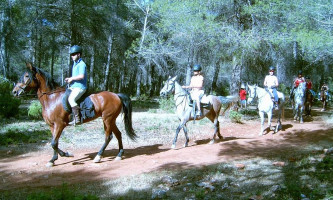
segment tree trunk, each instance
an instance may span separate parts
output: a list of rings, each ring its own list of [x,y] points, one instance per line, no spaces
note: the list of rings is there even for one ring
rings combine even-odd
[[[139,97],[140,97],[141,93],[141,78],[142,78],[141,74],[142,70],[140,68],[142,67],[138,67],[137,73],[136,76],[136,96]]]
[[[94,72],[95,56],[95,50],[96,46],[94,44],[91,50],[90,68],[89,77],[89,87],[90,89],[94,88]]]
[[[232,77],[231,76],[230,89],[231,95],[238,95],[239,88],[240,84],[241,66],[241,65],[237,57],[235,56],[233,56]]]
[[[106,92],[109,88],[109,78],[111,62],[112,47],[113,41],[113,34],[112,32],[109,36],[108,41],[109,45],[108,46],[108,55],[106,67],[105,71],[104,84],[104,90],[106,90]]]

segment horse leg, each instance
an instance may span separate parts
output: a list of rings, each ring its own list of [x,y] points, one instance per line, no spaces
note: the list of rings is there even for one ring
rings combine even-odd
[[[268,125],[266,131],[267,129],[267,133],[270,131],[274,130],[271,125],[272,121],[272,113],[273,115],[272,111],[271,111],[267,113],[268,119]]]
[[[300,119],[300,123],[304,123],[303,118],[303,114],[304,106],[301,106],[300,111],[300,115],[299,113]]]
[[[93,161],[93,162],[98,163],[100,162],[103,154],[106,148],[111,140],[113,136],[112,135],[111,127],[112,125],[105,120],[103,120],[104,127],[105,133],[105,139],[104,143],[99,151],[95,157]]]
[[[184,126],[186,122],[183,120],[182,121],[179,125],[176,130],[175,136],[171,147],[173,149],[175,149],[178,135],[180,131]]]
[[[210,142],[209,144],[214,144],[215,142],[215,140],[216,136],[220,137],[218,138],[222,140],[223,138],[221,134],[220,135],[220,130],[218,118],[218,117],[217,113],[214,117],[214,115],[205,116],[209,119],[211,120],[209,121],[212,121],[214,125],[214,129],[215,131],[213,137]]]
[[[262,136],[264,131],[264,112],[260,111],[259,112],[259,113],[261,121],[261,130],[259,134],[259,136]]]
[[[46,165],[46,167],[50,167],[54,166],[54,161],[58,159],[58,154],[62,157],[73,157],[73,154],[72,154],[68,152],[64,152],[60,149],[58,148],[59,140],[60,137],[63,129],[64,129],[64,126],[55,125],[57,126],[53,127],[50,128],[53,136],[51,143],[52,149],[53,147],[54,153],[52,158]]]
[[[116,160],[121,160],[124,153],[124,151],[123,146],[121,133],[115,123],[112,130],[113,131],[117,139],[118,143],[119,151],[115,159]]]
[[[185,136],[185,140],[184,147],[188,147],[189,140],[188,135],[186,123],[183,127],[184,134]]]

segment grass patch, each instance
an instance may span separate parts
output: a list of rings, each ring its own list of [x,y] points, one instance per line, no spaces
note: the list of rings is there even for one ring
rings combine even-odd
[[[0,145],[5,146],[12,144],[29,143],[36,143],[40,141],[49,139],[51,135],[50,131],[48,130],[40,130],[30,131],[26,132],[26,131],[23,132],[17,129],[8,129],[4,134],[0,134]]]

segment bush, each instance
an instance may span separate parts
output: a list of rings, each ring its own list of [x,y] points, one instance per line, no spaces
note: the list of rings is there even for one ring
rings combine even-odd
[[[239,113],[236,111],[230,110],[229,114],[229,118],[230,118],[232,122],[241,123],[241,119],[243,115]]]
[[[279,86],[278,91],[282,92],[284,95],[285,93],[285,95],[290,93],[290,88],[289,90],[287,86],[286,88],[286,85],[282,83],[283,84],[279,84]]]
[[[161,98],[159,99],[159,103],[160,109],[164,110],[164,111],[172,113],[175,112],[175,102],[173,98],[173,96],[168,97],[170,98]]]
[[[32,101],[28,109],[28,116],[34,119],[42,119],[42,107],[39,101],[35,100],[33,101]]]
[[[0,107],[1,113],[0,111],[0,116],[7,118],[13,117],[17,115],[19,112],[19,107],[21,103],[20,99],[14,98],[11,94],[13,87],[9,80],[0,75]]]

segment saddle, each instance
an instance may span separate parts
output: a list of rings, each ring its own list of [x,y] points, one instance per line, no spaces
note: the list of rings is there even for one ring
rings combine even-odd
[[[90,96],[92,94],[87,92],[81,96],[77,101],[78,104],[80,108],[81,118],[81,122],[82,122],[86,119],[92,118],[95,117],[95,113],[94,106],[93,101],[92,103]],[[67,88],[64,95],[62,100],[62,104],[64,108],[64,110],[68,112],[68,113],[72,113],[72,109],[68,101],[68,98],[71,93],[71,89]]]

